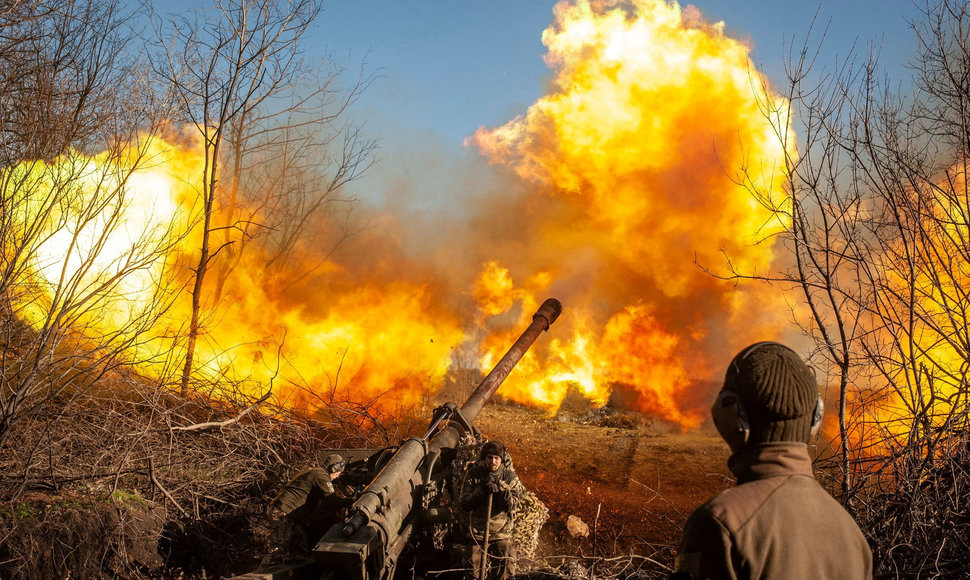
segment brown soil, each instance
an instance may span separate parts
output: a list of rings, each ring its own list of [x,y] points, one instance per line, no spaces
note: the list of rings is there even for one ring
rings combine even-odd
[[[164,511],[155,508],[140,498],[122,500],[96,499],[69,491],[55,494],[28,493],[17,503],[0,505],[0,577],[21,578],[63,578],[140,577],[140,571],[159,568],[164,564],[157,550],[158,539],[165,524]]]
[[[668,561],[687,515],[708,498],[733,484],[726,462],[729,450],[712,429],[681,433],[677,428],[631,415],[596,416],[571,419],[517,406],[492,404],[475,421],[486,438],[502,441],[509,450],[518,476],[549,508],[549,519],[544,529],[542,550],[548,555],[557,552],[592,554],[595,529],[597,554],[614,555],[633,549],[644,555],[655,554]],[[572,538],[565,523],[570,515],[580,517],[590,528],[589,538]]]

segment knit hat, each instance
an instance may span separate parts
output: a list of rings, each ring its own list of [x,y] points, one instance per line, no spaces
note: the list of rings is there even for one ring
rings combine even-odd
[[[505,448],[503,444],[497,441],[489,441],[483,445],[479,456],[484,459],[486,455],[491,454],[497,455],[504,460],[505,454]]]
[[[736,393],[739,397],[750,428],[748,443],[783,441],[809,442],[813,417],[818,397],[818,392],[814,373],[793,350],[783,345],[772,342],[761,342],[750,346],[739,353],[729,365],[722,390]]]

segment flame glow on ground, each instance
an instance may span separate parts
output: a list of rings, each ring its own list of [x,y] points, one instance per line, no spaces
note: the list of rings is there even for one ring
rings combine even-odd
[[[342,282],[287,294],[276,291],[287,285],[265,279],[258,250],[250,252],[233,274],[219,304],[209,304],[199,359],[205,375],[249,382],[254,393],[272,384],[295,403],[311,398],[367,402],[379,397],[385,410],[406,409],[440,386],[459,346],[480,347],[485,371],[506,351],[545,297],[557,297],[565,305],[562,319],[536,343],[499,392],[509,399],[554,410],[571,391],[600,404],[611,400],[689,428],[701,423],[725,363],[745,343],[779,336],[789,311],[780,296],[757,287],[723,282],[697,266],[721,267],[721,250],[741,269],[764,271],[775,258],[769,245],[756,243],[782,227],[734,181],[742,168],[757,186],[781,192],[783,153],[758,103],[775,100],[749,62],[747,46],[724,36],[720,27],[662,0],[636,0],[632,3],[565,1],[555,7],[555,21],[542,36],[555,77],[551,92],[503,127],[479,129],[467,142],[517,181],[516,194],[470,206],[462,222],[468,234],[454,253],[475,258],[443,268],[430,266],[395,281],[363,275],[347,253],[330,257],[312,280],[333,276]],[[153,199],[153,220],[181,219],[190,233],[166,264],[167,272],[185,285],[199,233],[188,226],[197,215],[201,152],[195,142],[156,142],[150,166],[168,185],[142,177],[128,183],[139,199]],[[188,294],[184,290],[154,335],[176,359],[188,316]],[[473,316],[456,307],[452,296],[472,297]],[[503,219],[491,229],[483,226],[485,208]],[[394,247],[367,247],[369,255],[396,255]],[[48,267],[37,272],[50,281]]]

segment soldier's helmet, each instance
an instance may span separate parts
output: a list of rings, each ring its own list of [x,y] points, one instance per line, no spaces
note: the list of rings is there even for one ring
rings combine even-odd
[[[342,456],[336,453],[327,455],[323,462],[323,468],[329,473],[334,473],[343,471],[346,462]]]

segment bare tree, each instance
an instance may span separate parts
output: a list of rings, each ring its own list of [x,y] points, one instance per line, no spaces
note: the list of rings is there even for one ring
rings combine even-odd
[[[877,51],[871,50],[860,60],[849,59],[832,70],[817,67],[807,47],[790,58],[788,103],[765,103],[765,114],[776,121],[779,141],[791,151],[787,159],[787,187],[782,196],[758,188],[741,174],[757,198],[787,225],[777,241],[788,251],[792,268],[763,276],[732,270],[731,276],[760,279],[799,290],[810,317],[798,320],[839,377],[840,468],[843,499],[862,498],[856,512],[869,522],[877,553],[895,573],[918,575],[925,565],[937,575],[966,569],[962,548],[970,538],[943,535],[940,525],[967,500],[957,473],[966,470],[966,434],[970,425],[967,374],[970,369],[970,189],[967,184],[970,140],[970,4],[965,0],[945,0],[925,6],[923,18],[912,25],[919,43],[912,82],[895,84],[880,72]]]
[[[141,161],[147,139],[139,136],[139,128],[151,125],[130,57],[126,18],[114,0],[55,0],[45,3],[14,3],[1,15],[5,19],[0,44],[0,106],[6,113],[0,139],[0,332],[3,347],[0,361],[0,444],[16,422],[53,404],[63,393],[81,391],[123,364],[133,361],[147,331],[164,308],[164,293],[156,274],[141,303],[133,303],[129,294],[136,276],[150,276],[172,248],[171,224],[149,224],[135,236],[124,228],[133,196],[127,181]],[[117,325],[99,324],[113,312],[120,318]],[[89,156],[100,150],[97,163]]]
[[[225,285],[252,241],[262,249],[266,285],[282,291],[296,279],[279,280],[284,264],[290,272],[301,272],[304,277],[318,267],[350,234],[348,219],[357,200],[340,195],[345,185],[361,176],[372,165],[375,142],[362,136],[361,127],[346,120],[347,111],[373,79],[361,69],[349,89],[341,90],[336,85],[346,71],[342,68],[330,68],[325,73],[309,67],[293,90],[298,96],[273,108],[264,107],[247,110],[232,122],[227,144],[228,182],[220,201],[222,225],[221,247],[226,249],[226,257],[219,262],[214,298],[218,302]],[[300,249],[314,248],[310,256]],[[328,232],[317,226],[325,221]]]
[[[866,259],[863,239],[867,236],[869,203],[854,176],[854,170],[842,140],[847,127],[855,123],[857,112],[846,98],[846,91],[870,69],[850,59],[837,63],[835,70],[827,70],[818,63],[818,51],[808,39],[795,53],[790,46],[787,62],[788,85],[782,98],[777,98],[760,76],[756,93],[766,97],[761,101],[762,113],[772,124],[783,153],[784,189],[776,192],[758,177],[763,167],[738,167],[736,178],[783,227],[782,232],[760,242],[782,246],[788,259],[782,269],[767,273],[740,272],[728,261],[728,278],[757,280],[784,287],[799,294],[809,316],[794,316],[794,322],[815,344],[814,354],[822,355],[825,367],[832,368],[838,385],[837,411],[842,494],[848,504],[852,494],[849,401],[851,388],[858,385],[858,346],[867,309],[872,300],[872,288],[864,283]],[[814,23],[807,37],[812,40]]]
[[[227,280],[249,242],[264,232],[274,232],[266,239],[279,245],[268,261],[282,258],[293,246],[293,241],[307,231],[307,224],[329,204],[340,200],[335,196],[342,186],[366,169],[373,144],[360,138],[357,127],[339,125],[343,113],[369,81],[364,76],[334,105],[333,75],[321,78],[303,59],[303,37],[321,9],[319,0],[280,2],[276,0],[221,0],[211,11],[156,23],[157,38],[172,38],[165,47],[167,58],[157,71],[168,81],[183,119],[195,125],[202,134],[206,161],[200,194],[202,236],[191,289],[192,307],[180,393],[188,394],[207,290],[206,276],[217,265],[216,256],[224,252],[212,298],[217,301]]]

